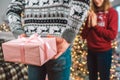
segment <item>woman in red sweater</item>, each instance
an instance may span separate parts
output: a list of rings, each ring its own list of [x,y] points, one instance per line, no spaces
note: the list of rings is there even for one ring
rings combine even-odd
[[[98,73],[99,71],[100,80],[110,80],[110,72],[112,56],[112,50],[111,41],[115,39],[117,34],[118,28],[118,15],[115,9],[113,9],[110,5],[110,4],[109,0],[92,0],[91,11],[90,9],[89,15],[87,20],[86,25],[83,30],[82,33],[82,37],[87,40],[88,53],[87,58],[87,63],[89,74],[89,80],[97,80],[98,78]]]

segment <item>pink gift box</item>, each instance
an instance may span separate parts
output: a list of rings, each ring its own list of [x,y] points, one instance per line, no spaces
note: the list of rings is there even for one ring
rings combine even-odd
[[[30,64],[40,66],[42,65],[49,60],[55,56],[57,52],[56,43],[56,39],[54,38],[42,38],[29,40],[28,38],[23,38],[25,39],[18,39],[9,41],[2,44],[2,47],[5,61],[14,62],[18,62],[26,64]]]

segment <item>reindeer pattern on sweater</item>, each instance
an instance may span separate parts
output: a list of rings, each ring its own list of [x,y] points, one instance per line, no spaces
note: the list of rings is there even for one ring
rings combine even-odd
[[[65,38],[68,42],[72,42],[74,38],[78,32],[80,28],[87,16],[87,12],[89,9],[89,5],[90,1],[88,0],[12,0],[9,6],[8,7],[6,17],[7,15],[8,23],[12,32],[14,33],[18,32],[18,34],[17,35],[22,33],[26,33],[28,36],[32,34],[37,33],[41,35],[41,36],[45,36],[48,34],[54,35],[55,36],[59,36]],[[22,19],[21,17],[21,13],[23,13]]]

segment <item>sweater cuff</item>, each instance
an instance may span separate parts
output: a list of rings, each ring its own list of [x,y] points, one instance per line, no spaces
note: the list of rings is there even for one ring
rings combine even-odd
[[[12,32],[16,39],[17,38],[18,38],[19,35],[24,34],[26,33],[21,29],[22,30],[18,30],[12,31]]]
[[[74,39],[76,35],[75,29],[74,31],[72,28],[68,28],[70,29],[67,29],[63,32],[62,37],[69,43],[73,43]]]

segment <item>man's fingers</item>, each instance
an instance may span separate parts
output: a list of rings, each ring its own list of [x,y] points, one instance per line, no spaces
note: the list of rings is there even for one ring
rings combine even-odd
[[[63,42],[65,40],[63,38],[57,37],[56,36],[56,41],[58,44]]]
[[[57,59],[59,56],[63,54],[63,52],[58,52],[60,53],[56,53],[58,54],[54,56],[53,59]]]
[[[22,34],[18,36],[18,38],[27,37],[27,35],[26,34]]]
[[[48,33],[47,38],[52,38],[56,36],[50,35]]]
[[[56,42],[58,43],[62,43],[63,42],[63,38],[59,37],[58,37],[51,35],[48,34],[47,37],[50,38],[56,38]]]

